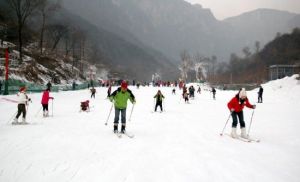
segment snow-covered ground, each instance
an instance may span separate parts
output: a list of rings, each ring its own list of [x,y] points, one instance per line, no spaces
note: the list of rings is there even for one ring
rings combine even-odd
[[[225,136],[219,136],[229,115],[226,104],[238,91],[217,91],[216,100],[212,99],[210,92],[204,91],[188,104],[184,103],[180,96],[180,90],[176,90],[176,95],[171,94],[172,88],[159,88],[165,96],[165,113],[152,113],[154,105],[153,97],[158,89],[152,87],[130,88],[136,96],[137,103],[134,108],[131,121],[127,123],[127,131],[136,135],[133,139],[124,136],[120,139],[112,133],[114,113],[110,116],[108,126],[104,125],[112,104],[106,98],[106,88],[97,88],[96,99],[91,99],[91,113],[79,112],[80,101],[88,100],[90,95],[88,90],[51,93],[55,98],[54,102],[53,117],[42,118],[42,111],[36,116],[40,106],[41,94],[29,94],[33,101],[29,106],[27,120],[32,124],[12,126],[8,122],[16,110],[16,103],[6,101],[17,96],[0,96],[0,182],[97,182],[101,181],[106,182],[197,182],[202,181],[221,182],[298,182],[300,178],[300,83],[293,76],[264,84],[264,104],[257,104],[257,108],[254,112],[252,125],[250,133],[252,137],[261,139],[261,143],[248,143]],[[257,100],[257,89],[247,92],[251,103],[255,104]],[[248,127],[253,110],[246,108],[244,110],[246,124]],[[133,105],[128,104],[127,115],[128,119]],[[230,133],[231,118],[226,128],[225,133]],[[52,105],[50,101],[50,113]]]

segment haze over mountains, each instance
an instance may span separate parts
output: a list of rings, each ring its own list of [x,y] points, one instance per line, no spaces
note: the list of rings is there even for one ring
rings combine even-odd
[[[205,9],[198,5],[192,5],[182,0],[116,0],[90,0],[88,3],[80,0],[64,0],[64,5],[67,10],[78,15],[93,24],[97,27],[113,33],[119,36],[123,39],[133,44],[141,43],[148,47],[155,49],[163,54],[176,64],[180,59],[179,55],[183,50],[187,50],[194,55],[197,52],[204,56],[209,56],[216,55],[219,61],[228,61],[230,53],[239,53],[246,46],[253,48],[255,41],[259,41],[261,46],[274,38],[278,32],[284,33],[289,32],[296,27],[300,27],[300,15],[283,11],[265,9],[261,9],[243,14],[239,16],[228,18],[222,21],[217,20],[209,9]]]

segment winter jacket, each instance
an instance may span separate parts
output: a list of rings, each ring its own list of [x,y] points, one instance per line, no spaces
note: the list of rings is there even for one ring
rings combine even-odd
[[[234,109],[235,112],[241,112],[243,110],[244,106],[248,107],[249,108],[253,108],[253,105],[250,104],[247,97],[244,101],[240,100],[239,96],[237,94],[235,97],[231,99],[229,103],[227,105],[229,109],[229,110]]]
[[[162,101],[164,98],[165,97],[161,94],[159,94],[161,95],[157,94],[153,97],[156,98],[156,102],[158,103],[162,103]]]
[[[118,109],[123,109],[127,108],[127,103],[128,99],[133,103],[135,102],[135,98],[131,91],[131,90],[128,89],[124,92],[121,91],[121,87],[120,87],[110,95],[109,98],[111,102],[114,101],[115,107]]]
[[[41,104],[48,104],[49,100],[49,99],[53,99],[53,97],[49,97],[49,91],[44,91],[43,94],[41,102]]]
[[[263,93],[263,89],[264,88],[260,87],[258,93],[260,95],[264,94]]]
[[[27,104],[27,101],[29,101],[28,97],[25,92],[20,92],[17,94],[18,98],[18,104]]]

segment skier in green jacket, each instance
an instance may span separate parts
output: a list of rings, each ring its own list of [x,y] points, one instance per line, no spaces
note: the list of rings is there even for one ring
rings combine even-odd
[[[127,89],[128,85],[126,81],[122,81],[121,86],[116,90],[109,96],[110,101],[114,103],[115,109],[114,128],[114,133],[118,133],[119,116],[121,111],[121,124],[122,122],[121,129],[121,133],[125,133],[126,123],[126,111],[128,98],[134,105],[136,103],[135,98],[131,91],[132,90]]]

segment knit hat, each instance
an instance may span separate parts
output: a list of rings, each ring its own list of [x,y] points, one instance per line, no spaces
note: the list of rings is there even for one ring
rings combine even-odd
[[[246,97],[247,97],[247,94],[245,88],[242,88],[239,93],[239,98]]]
[[[125,80],[123,82],[122,80],[121,87],[121,88],[126,89],[127,89],[128,84],[127,83]]]
[[[20,87],[19,91],[21,92],[25,91],[26,87]]]

